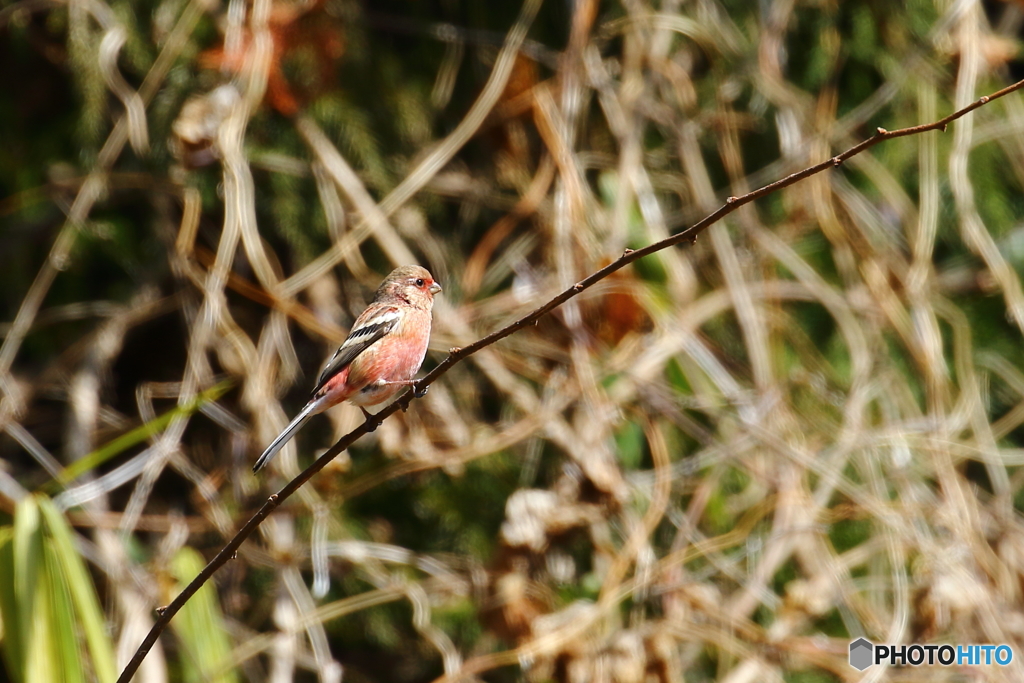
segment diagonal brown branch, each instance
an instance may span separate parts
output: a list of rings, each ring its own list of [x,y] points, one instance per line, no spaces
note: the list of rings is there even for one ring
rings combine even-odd
[[[729,197],[721,207],[687,229],[641,249],[627,250],[620,258],[565,290],[535,310],[507,326],[465,347],[451,349],[448,356],[410,390],[381,412],[346,435],[305,470],[267,500],[257,512],[218,553],[189,585],[166,607],[159,610],[160,616],[118,679],[118,683],[126,683],[131,680],[143,660],[171,619],[212,575],[233,557],[241,545],[275,509],[339,454],[398,410],[406,410],[413,399],[452,367],[467,357],[535,323],[543,316],[615,272],[641,258],[685,242],[693,243],[705,229],[745,205],[828,169],[839,166],[848,159],[886,140],[933,131],[944,131],[947,125],[995,99],[1024,88],[1024,80],[984,97],[938,121],[892,131],[879,128],[875,135],[829,159],[738,197]],[[491,655],[468,663],[462,673],[482,671],[496,662]]]

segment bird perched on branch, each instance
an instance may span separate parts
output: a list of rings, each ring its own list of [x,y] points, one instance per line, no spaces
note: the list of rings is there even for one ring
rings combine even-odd
[[[265,450],[253,467],[254,472],[261,470],[312,416],[346,400],[360,407],[369,420],[365,406],[378,405],[393,397],[404,387],[412,384],[424,358],[430,334],[434,295],[442,291],[441,285],[435,281],[427,270],[419,266],[402,266],[391,272],[379,287],[372,302],[356,320],[348,336],[328,362],[322,371],[309,401],[302,410]]]

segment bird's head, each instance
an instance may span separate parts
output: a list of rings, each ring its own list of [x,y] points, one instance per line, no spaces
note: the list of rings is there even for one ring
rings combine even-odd
[[[415,265],[409,265],[397,268],[388,275],[379,288],[375,297],[377,301],[395,300],[407,303],[419,307],[428,309],[432,306],[434,295],[442,291],[442,287],[425,268]]]

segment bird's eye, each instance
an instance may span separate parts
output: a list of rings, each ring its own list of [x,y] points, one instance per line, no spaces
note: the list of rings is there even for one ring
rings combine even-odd
[[[423,279],[421,278],[420,278],[415,281],[415,285],[418,287],[423,287],[425,283]]]

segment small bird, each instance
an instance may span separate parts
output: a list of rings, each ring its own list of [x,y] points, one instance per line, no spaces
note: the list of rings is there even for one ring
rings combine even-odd
[[[263,468],[311,417],[345,400],[359,406],[369,420],[370,415],[363,407],[377,405],[390,399],[404,387],[412,384],[425,356],[430,334],[434,296],[443,290],[427,270],[419,266],[411,265],[397,268],[388,275],[377,290],[374,299],[356,320],[348,336],[325,366],[306,406],[274,440],[257,460],[253,468],[254,473]]]

